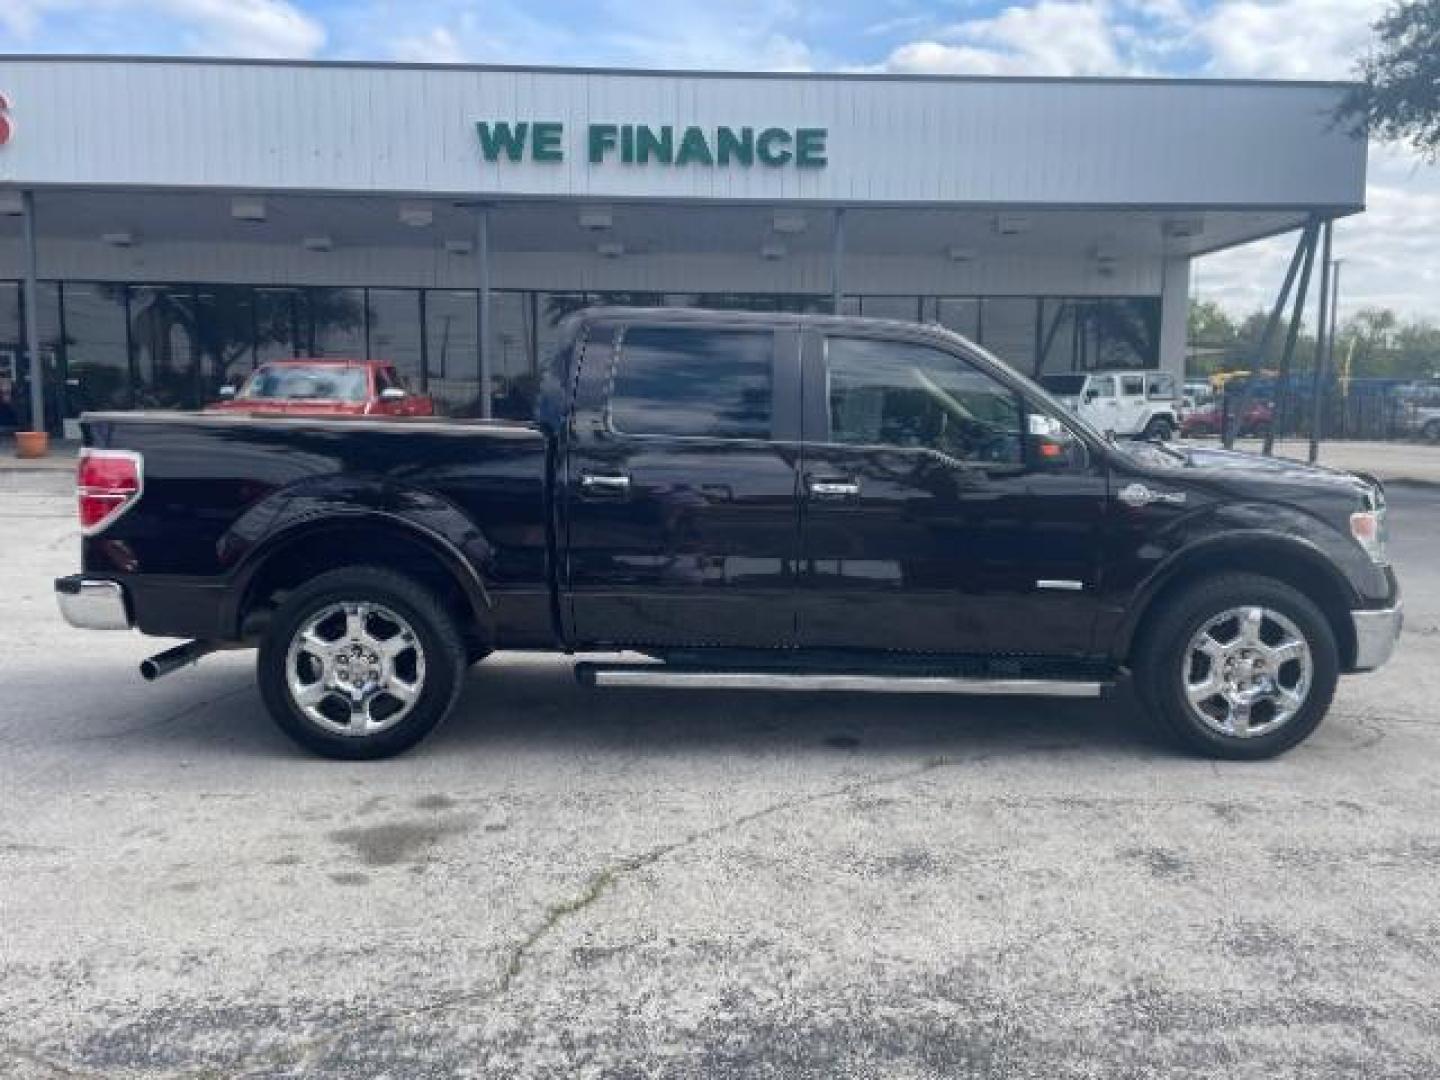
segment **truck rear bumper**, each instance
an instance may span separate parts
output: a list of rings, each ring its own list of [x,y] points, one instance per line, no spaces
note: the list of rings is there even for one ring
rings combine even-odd
[[[1403,625],[1403,604],[1397,601],[1393,607],[1375,610],[1353,610],[1351,614],[1356,644],[1355,661],[1351,670],[1359,672],[1374,670],[1382,666],[1390,659]]]
[[[81,628],[109,630],[128,630],[132,625],[128,601],[123,586],[113,581],[85,578],[79,574],[56,579],[54,586],[61,613],[70,625]]]

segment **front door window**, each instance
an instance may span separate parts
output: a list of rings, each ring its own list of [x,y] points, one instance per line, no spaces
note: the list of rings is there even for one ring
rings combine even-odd
[[[828,398],[831,442],[861,446],[884,446],[931,450],[955,462],[968,465],[1019,466],[1023,463],[1022,409],[1016,394],[953,355],[922,345],[857,338],[831,338],[827,344]]]

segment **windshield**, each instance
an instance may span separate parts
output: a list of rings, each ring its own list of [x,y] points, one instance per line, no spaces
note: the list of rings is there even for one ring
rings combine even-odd
[[[1074,397],[1080,394],[1087,376],[1082,375],[1043,375],[1040,379],[1041,385],[1052,393],[1063,396]]]
[[[316,400],[361,402],[366,400],[368,391],[366,375],[364,368],[330,365],[287,365],[261,367],[248,380],[236,398],[244,400]]]

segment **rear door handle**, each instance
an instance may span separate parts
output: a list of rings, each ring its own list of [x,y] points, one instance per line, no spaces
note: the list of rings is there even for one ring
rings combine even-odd
[[[807,487],[812,497],[827,499],[839,499],[855,497],[860,494],[860,485],[858,481],[850,480],[826,479],[813,479],[808,481]]]
[[[631,481],[629,475],[619,474],[600,474],[582,473],[579,481],[582,494],[599,497],[609,496],[613,497],[628,495]]]

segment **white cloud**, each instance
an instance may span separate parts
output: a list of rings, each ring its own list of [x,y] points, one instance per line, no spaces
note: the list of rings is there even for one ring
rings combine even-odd
[[[1341,319],[1365,307],[1387,307],[1408,315],[1440,319],[1440,255],[1436,251],[1435,238],[1440,235],[1440,168],[1428,166],[1399,148],[1372,147],[1366,212],[1340,220],[1335,227],[1333,256],[1343,260]],[[1245,312],[1273,304],[1297,237],[1292,235],[1241,247],[1201,259],[1195,265],[1195,291],[1202,299],[1215,299],[1234,312]]]
[[[1355,61],[1370,41],[1370,27],[1387,5],[1386,0],[1223,0],[1196,23],[1193,37],[1211,53],[1210,72],[1221,75],[1270,78],[1345,78],[1350,75]]]
[[[884,63],[887,70],[903,73],[1070,75],[1118,74],[1128,69],[1117,48],[1115,35],[1104,4],[1079,0],[1043,0],[1031,6],[1013,6],[992,17],[969,20],[948,27],[937,40],[911,42],[894,50]]]
[[[287,0],[5,0],[0,7],[0,26],[22,47],[54,47],[72,51],[77,47],[74,34],[47,33],[50,21],[66,14],[73,20],[81,15],[142,44],[131,46],[128,41],[108,39],[109,51],[184,51],[192,54],[289,58],[314,56],[325,44],[325,27]],[[174,38],[179,49],[157,49],[154,43]]]
[[[419,34],[406,36],[395,40],[391,48],[393,58],[403,61],[422,63],[462,63],[469,59],[467,52],[454,32],[447,27],[439,26]]]
[[[581,22],[556,22],[534,7],[512,2],[493,3],[480,14],[472,0],[431,0],[427,4],[396,0],[370,0],[335,25],[337,50],[341,55],[376,56],[377,42],[382,56],[406,60],[591,65],[650,68],[807,70],[815,65],[810,49],[790,28],[802,22],[800,8],[771,0],[743,0],[722,4],[704,0],[674,0],[645,7],[623,0],[604,0]]]

